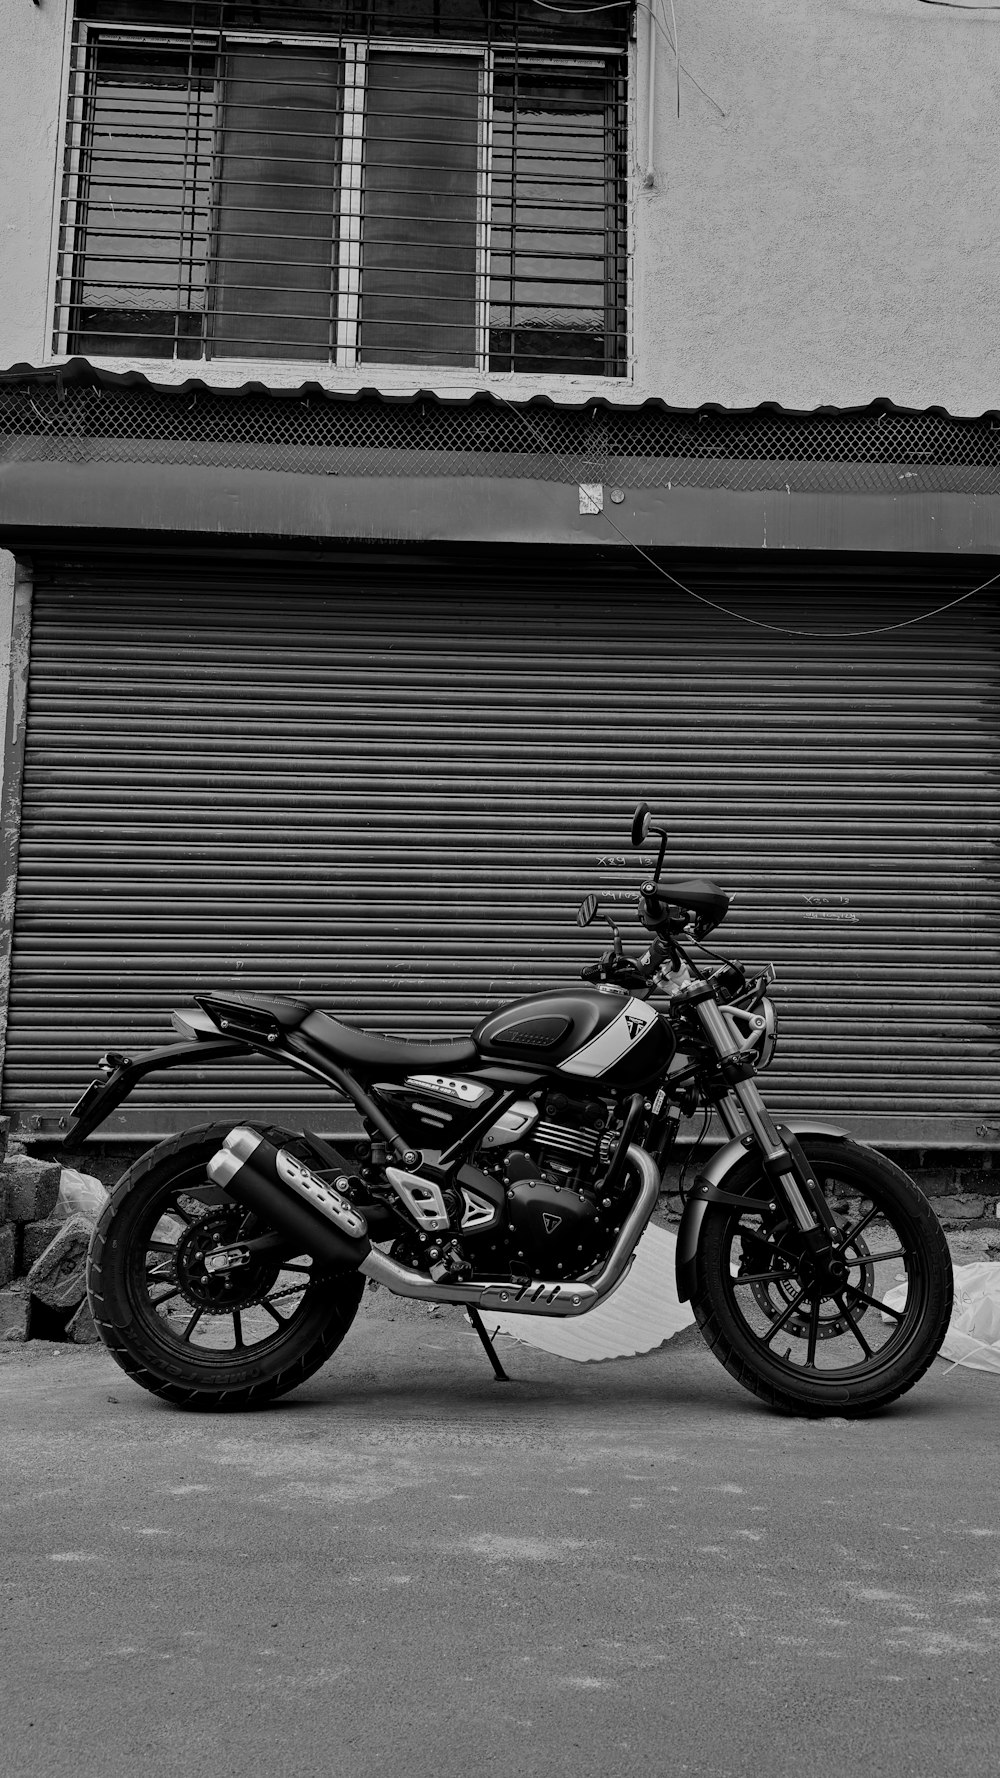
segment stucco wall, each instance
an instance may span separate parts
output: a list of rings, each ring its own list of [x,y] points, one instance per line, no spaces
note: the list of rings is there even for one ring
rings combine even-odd
[[[1000,162],[1000,11],[980,13],[891,0],[675,0],[682,60],[726,116],[684,76],[678,124],[670,52],[659,40],[655,146],[656,188],[637,192],[635,301],[638,391],[692,406],[709,400],[740,407],[770,399],[794,408],[865,403],[880,395],[914,408],[939,404],[956,413],[975,414],[1000,406],[1000,240],[996,196]]]
[[[1000,406],[1000,334],[994,317],[1000,280],[1000,243],[995,196],[1000,157],[1000,12],[973,12],[896,0],[675,0],[682,61],[681,118],[676,118],[673,58],[663,35],[658,38],[653,188],[643,188],[646,154],[647,32],[641,11],[633,91],[634,375],[630,381],[595,385],[630,402],[654,394],[686,407],[713,402],[742,407],[772,400],[794,408],[865,403],[880,395],[914,407],[940,404],[954,413],[975,414]],[[3,8],[5,103],[0,110],[0,223],[0,365],[48,361],[52,214],[58,174],[66,0],[6,2]],[[515,397],[538,389],[538,379],[366,369],[356,373],[315,372],[330,387],[380,384],[385,389],[498,387]],[[212,365],[209,379],[222,386],[262,376],[260,363]],[[555,394],[582,395],[596,386],[580,379],[552,378],[543,384]],[[194,367],[153,364],[156,376],[186,378]],[[302,365],[276,367],[274,382],[298,383]],[[657,0],[660,16],[670,27],[670,4]]]
[[[49,281],[55,200],[60,179],[63,67],[70,0],[47,0],[37,6],[21,0],[0,0],[0,20],[3,100],[0,115],[0,365],[48,362],[51,336]]]

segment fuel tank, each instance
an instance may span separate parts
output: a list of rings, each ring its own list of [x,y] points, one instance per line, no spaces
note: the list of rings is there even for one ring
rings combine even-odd
[[[670,1027],[650,1005],[619,988],[571,988],[556,990],[507,1004],[483,1020],[471,1035],[484,1057],[517,1061],[563,1077],[614,1088],[636,1089],[655,1079],[668,1065],[676,1047]]]

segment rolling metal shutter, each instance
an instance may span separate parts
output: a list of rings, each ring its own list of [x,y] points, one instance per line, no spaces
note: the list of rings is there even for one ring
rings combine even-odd
[[[724,555],[668,563],[685,584],[741,614],[731,618],[683,594],[625,553],[545,557],[344,553],[310,565],[292,560],[103,559],[37,566],[4,1110],[25,1113],[71,1105],[104,1047],[132,1050],[165,1040],[169,1010],[203,989],[230,985],[292,993],[373,1028],[417,1035],[458,1034],[495,1002],[570,980],[605,939],[574,926],[576,903],[592,888],[622,902],[628,942],[641,858],[627,847],[632,805],[644,796],[671,828],[670,873],[708,873],[738,896],[727,924],[711,941],[725,952],[778,968],[779,1049],[764,1086],[775,1109],[840,1118],[872,1137],[907,1145],[995,1143],[1000,1107],[996,1000],[1000,977],[1000,904],[997,897],[998,619],[988,594],[903,630],[833,640],[822,632],[897,625],[955,596],[953,564]],[[150,1135],[225,1109],[290,1106],[325,1129],[338,1126],[307,1079],[251,1062],[155,1079],[122,1108],[116,1128]]]

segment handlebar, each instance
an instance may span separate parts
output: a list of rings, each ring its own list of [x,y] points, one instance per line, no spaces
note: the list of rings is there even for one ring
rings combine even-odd
[[[654,977],[670,954],[670,947],[659,940],[654,940],[642,958],[630,958],[625,953],[613,950],[604,953],[597,964],[585,966],[581,971],[581,979],[597,983],[603,981],[611,982],[621,986],[635,988],[644,987]]]

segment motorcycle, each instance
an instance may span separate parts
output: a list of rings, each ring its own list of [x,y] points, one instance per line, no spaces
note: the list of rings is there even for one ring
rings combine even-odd
[[[133,1057],[111,1052],[75,1107],[67,1144],[82,1141],[150,1072],[251,1053],[279,1059],[344,1096],[360,1113],[362,1134],[338,1148],[311,1132],[225,1123],[190,1130],[153,1147],[120,1179],[96,1225],[88,1261],[88,1301],[101,1338],[123,1369],[151,1392],[186,1408],[247,1409],[288,1392],[318,1370],[344,1339],[370,1280],[405,1298],[464,1306],[500,1381],[507,1381],[482,1315],[586,1315],[621,1285],[660,1195],[662,1172],[685,1116],[716,1113],[728,1138],[683,1191],[675,1279],[713,1353],[737,1381],[770,1406],[806,1415],[859,1415],[882,1409],[916,1384],[937,1353],[951,1317],[952,1269],[943,1232],[922,1192],[896,1165],[837,1126],[812,1119],[774,1122],[756,1084],[776,1045],[771,977],[709,953],[703,942],[726,917],[731,898],[707,878],[663,879],[667,834],[641,803],[632,824],[633,846],[660,838],[656,868],[638,891],[638,916],[649,937],[642,955],[627,955],[613,920],[611,947],[581,972],[585,986],[562,986],[494,1009],[469,1036],[445,1042],[402,1040],[350,1027],[311,1002],[253,992],[209,992],[171,1015],[179,1041]],[[600,916],[596,896],[585,898],[577,922],[587,928]]]

